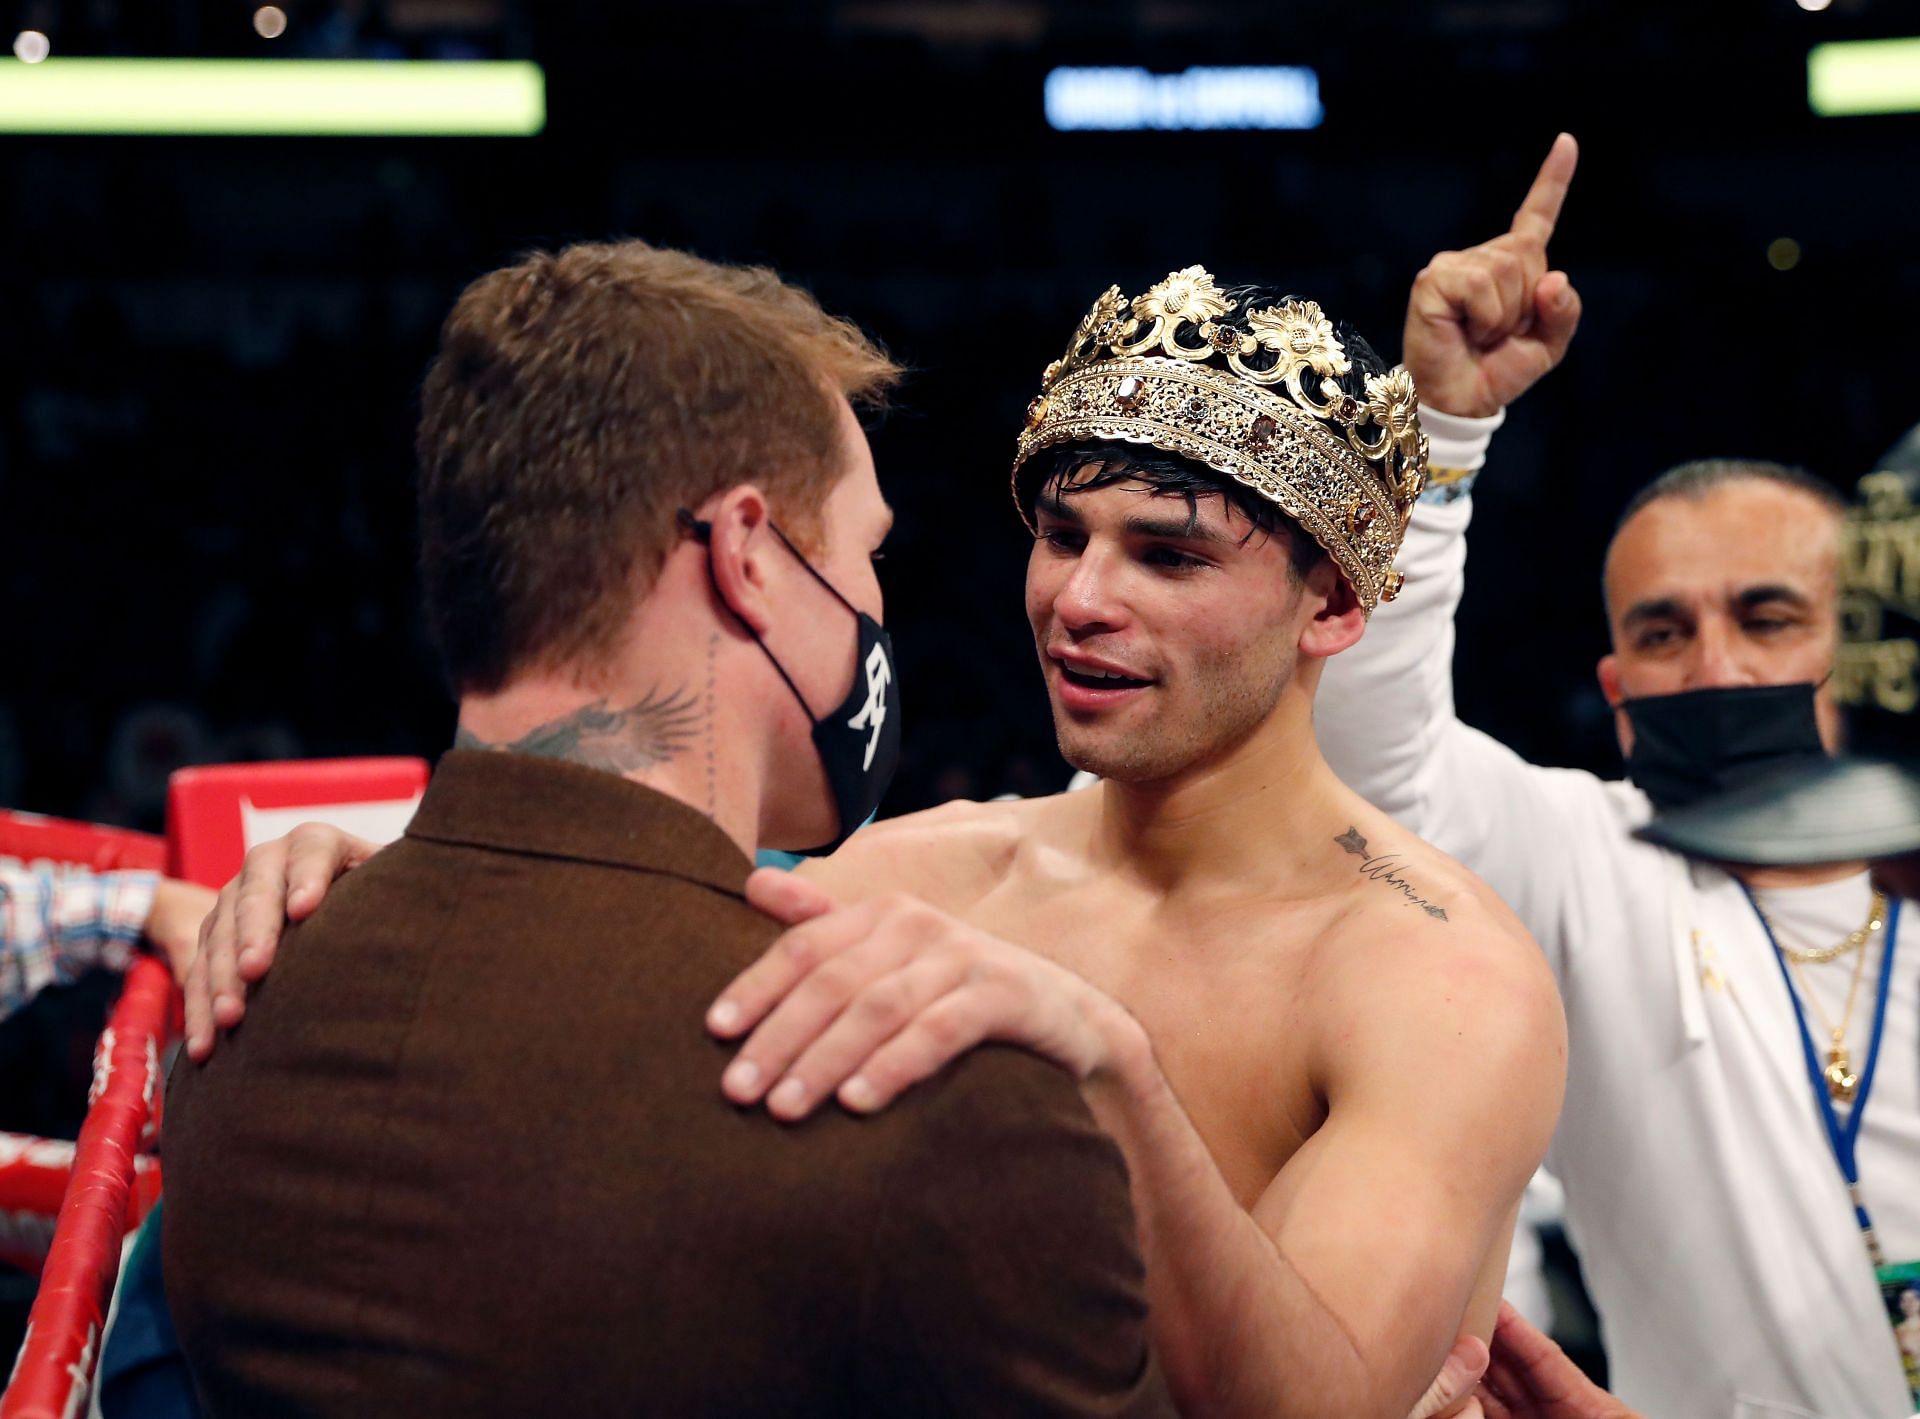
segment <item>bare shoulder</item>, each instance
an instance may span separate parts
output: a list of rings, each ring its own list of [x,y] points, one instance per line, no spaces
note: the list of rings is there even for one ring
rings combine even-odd
[[[828,858],[810,860],[799,869],[845,903],[891,892],[908,892],[948,911],[964,910],[1006,877],[1023,845],[1041,832],[1058,798],[981,802],[961,800],[865,826]]]
[[[1472,1035],[1477,1055],[1490,1069],[1535,1068],[1557,1078],[1565,1059],[1565,1024],[1557,987],[1540,948],[1511,909],[1473,872],[1386,818],[1374,814],[1353,823],[1332,844],[1350,881],[1315,953],[1315,975],[1336,1017],[1351,1028],[1331,1036],[1364,1042],[1383,1030],[1409,1041],[1440,1035]]]
[[[1426,841],[1375,813],[1330,838],[1329,857],[1348,878],[1332,931],[1342,944],[1372,941],[1416,940],[1432,944],[1444,960],[1460,952],[1529,968],[1524,972],[1550,981],[1541,951],[1517,916],[1476,874]]]

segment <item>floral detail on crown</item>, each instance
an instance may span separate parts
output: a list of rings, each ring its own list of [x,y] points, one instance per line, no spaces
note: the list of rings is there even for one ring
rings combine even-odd
[[[1210,272],[1196,265],[1170,274],[1130,303],[1131,319],[1119,326],[1108,340],[1098,342],[1118,354],[1137,354],[1156,349],[1173,358],[1203,359],[1216,352],[1209,335],[1215,319],[1235,310],[1235,303],[1225,295]],[[1182,330],[1198,333],[1199,344],[1186,344],[1178,338]]]
[[[1315,301],[1288,301],[1278,306],[1248,312],[1247,322],[1256,343],[1263,348],[1277,353],[1288,374],[1304,367],[1324,376],[1344,376],[1351,366],[1329,320]]]
[[[1128,304],[1116,284],[1110,287],[1098,297],[1089,312],[1082,319],[1071,342],[1062,358],[1048,365],[1042,376],[1043,390],[1050,387],[1067,366],[1074,361],[1090,341],[1110,342],[1119,332],[1119,319]]]
[[[1410,507],[1424,483],[1425,463],[1421,456],[1423,439],[1418,420],[1417,394],[1411,374],[1404,366],[1398,366],[1384,375],[1369,375],[1365,381],[1368,398],[1366,408],[1374,424],[1383,431],[1377,444],[1362,446],[1370,457],[1383,457],[1389,444],[1399,456],[1397,465],[1389,459],[1386,466],[1394,473],[1393,488],[1396,498]]]
[[[1132,302],[1132,312],[1137,320],[1177,319],[1197,326],[1232,309],[1233,305],[1219,288],[1214,278],[1203,267],[1196,265],[1170,274]]]

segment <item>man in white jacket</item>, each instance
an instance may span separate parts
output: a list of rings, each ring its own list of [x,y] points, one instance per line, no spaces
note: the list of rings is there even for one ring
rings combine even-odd
[[[1505,407],[1555,362],[1536,336],[1543,312],[1572,292],[1546,265],[1546,232],[1519,227],[1493,244],[1439,257],[1418,279],[1405,339],[1437,471],[1400,555],[1408,586],[1355,648],[1329,663],[1315,711],[1319,739],[1333,767],[1380,808],[1482,876],[1513,907],[1547,952],[1566,1001],[1571,1048],[1566,1105],[1548,1162],[1566,1185],[1570,1226],[1599,1309],[1618,1396],[1655,1419],[1892,1419],[1915,1411],[1882,1290],[1920,1256],[1920,911],[1877,893],[1864,863],[1751,870],[1695,863],[1632,836],[1650,815],[1831,745],[1835,717],[1824,687],[1835,661],[1838,499],[1788,470],[1753,464],[1694,465],[1669,477],[1633,506],[1609,549],[1605,591],[1614,649],[1598,667],[1635,783],[1534,765],[1454,717],[1452,619],[1462,591],[1471,486]]]

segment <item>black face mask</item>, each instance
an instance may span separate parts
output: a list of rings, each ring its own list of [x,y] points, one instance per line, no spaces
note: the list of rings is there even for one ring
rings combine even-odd
[[[836,806],[838,822],[835,838],[804,852],[829,853],[843,844],[877,809],[895,773],[899,759],[901,730],[900,702],[890,636],[879,623],[857,609],[798,551],[774,523],[768,522],[773,533],[820,584],[856,617],[857,657],[853,683],[840,705],[817,718],[785,668],[755,633],[754,639],[813,723],[812,738]],[[678,515],[682,526],[706,544],[712,526],[683,509]]]
[[[1773,686],[1717,688],[1626,700],[1621,705],[1633,727],[1634,743],[1626,763],[1631,778],[1663,813],[1753,782],[1776,768],[1825,757],[1814,708],[1817,684],[1799,683]]]

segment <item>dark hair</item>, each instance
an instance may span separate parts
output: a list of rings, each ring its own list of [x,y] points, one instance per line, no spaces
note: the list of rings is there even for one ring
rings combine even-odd
[[[1199,498],[1218,496],[1248,519],[1254,529],[1247,535],[1285,533],[1288,539],[1290,569],[1300,579],[1328,555],[1311,533],[1269,499],[1243,483],[1200,462],[1147,445],[1108,440],[1091,440],[1053,446],[1034,455],[1018,471],[1017,494],[1021,508],[1031,517],[1040,496],[1059,498],[1124,483],[1141,483],[1151,494],[1183,497],[1188,505],[1190,525],[1197,518]],[[1386,363],[1363,337],[1343,321],[1333,320],[1333,329],[1350,362],[1347,373],[1332,380],[1342,392],[1367,402],[1366,377],[1387,373]],[[1215,323],[1240,329],[1248,311],[1303,300],[1271,286],[1251,284],[1228,288],[1224,293],[1232,303],[1232,312]],[[1081,477],[1083,471],[1096,464],[1098,470]]]
[[[1674,496],[1698,500],[1718,488],[1741,482],[1765,482],[1805,492],[1835,514],[1844,514],[1849,507],[1843,495],[1835,487],[1802,468],[1767,461],[1740,459],[1708,459],[1683,463],[1660,475],[1633,496],[1615,524],[1615,538],[1628,521],[1652,503]]]
[[[474,281],[454,304],[424,383],[418,439],[422,590],[429,621],[455,692],[497,690],[516,672],[571,664],[609,647],[638,596],[656,576],[677,534],[674,515],[737,483],[758,482],[798,541],[817,536],[820,507],[845,468],[839,399],[875,404],[900,372],[875,343],[767,269],[726,266],[630,240],[534,254]]]
[[[1040,452],[1022,468],[1023,489],[1031,476],[1032,494],[1023,498],[1029,514],[1041,496],[1059,499],[1120,484],[1140,484],[1150,495],[1183,497],[1187,505],[1190,529],[1197,521],[1199,499],[1217,496],[1253,524],[1242,545],[1257,535],[1283,533],[1288,540],[1290,570],[1300,580],[1327,555],[1302,526],[1259,492],[1198,462],[1148,446],[1115,441],[1088,441],[1061,445]]]

